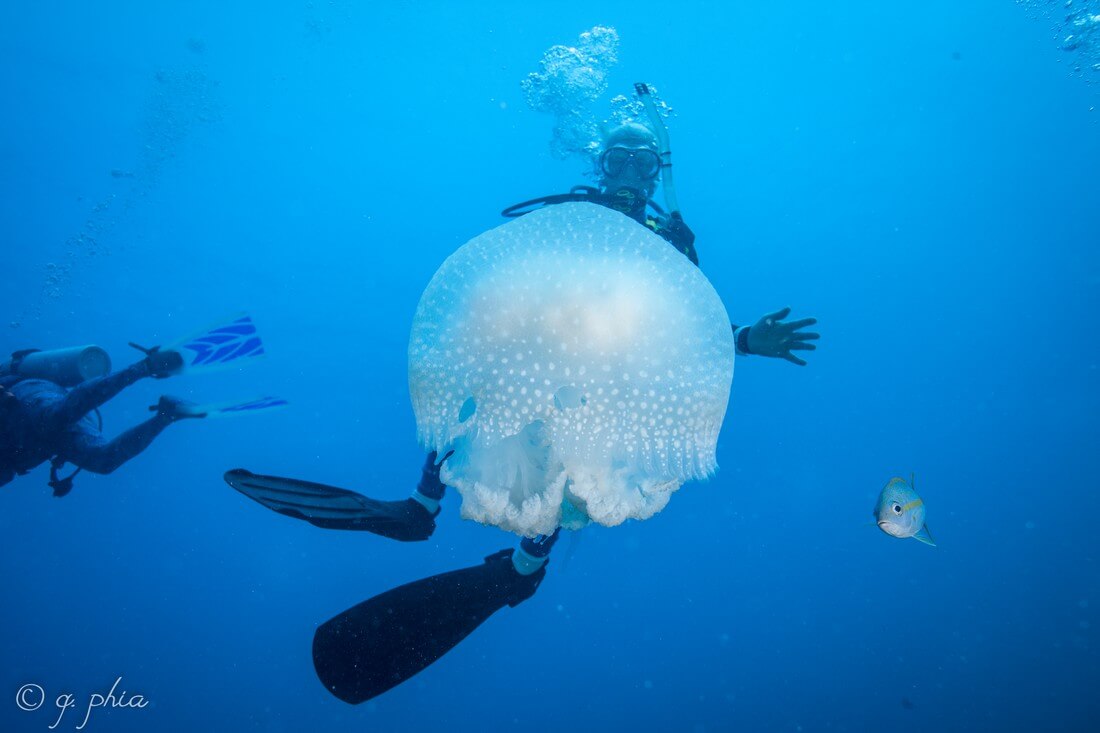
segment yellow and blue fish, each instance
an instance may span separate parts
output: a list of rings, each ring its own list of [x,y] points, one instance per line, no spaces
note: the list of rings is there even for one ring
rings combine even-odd
[[[912,475],[908,482],[902,478],[897,477],[891,478],[883,488],[878,499],[874,512],[875,519],[878,526],[886,534],[899,538],[914,538],[931,546],[936,546],[925,521],[926,511],[923,501],[914,489]]]

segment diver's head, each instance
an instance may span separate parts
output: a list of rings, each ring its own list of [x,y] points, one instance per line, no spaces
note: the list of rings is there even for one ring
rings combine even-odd
[[[629,188],[644,193],[647,198],[653,196],[660,169],[659,145],[656,137],[649,127],[636,122],[628,122],[611,129],[605,134],[598,162],[601,188],[604,192],[614,192],[624,188]]]

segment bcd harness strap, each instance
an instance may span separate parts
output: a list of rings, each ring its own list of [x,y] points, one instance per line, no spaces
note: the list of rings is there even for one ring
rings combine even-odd
[[[53,491],[53,496],[58,497],[62,497],[70,493],[73,487],[73,482],[75,478],[83,469],[78,467],[68,476],[64,478],[59,478],[59,471],[65,465],[66,461],[61,455],[55,455],[50,460],[51,467],[50,474],[50,480],[48,484]],[[103,423],[103,419],[101,413],[97,407],[94,411],[97,418],[97,429],[102,433]]]
[[[50,471],[50,480],[48,484],[53,491],[53,496],[58,497],[62,497],[70,493],[73,487],[73,482],[75,478],[83,469],[78,467],[68,476],[64,478],[59,478],[59,472],[66,462],[65,459],[58,455],[50,459],[51,466]]]
[[[647,199],[641,193],[625,187],[614,193],[602,193],[595,187],[580,185],[572,188],[569,193],[550,195],[529,200],[510,206],[502,211],[501,215],[507,218],[515,218],[548,205],[570,202],[588,202],[605,206],[632,216],[644,206],[652,207],[662,217],[666,212],[657,203]]]

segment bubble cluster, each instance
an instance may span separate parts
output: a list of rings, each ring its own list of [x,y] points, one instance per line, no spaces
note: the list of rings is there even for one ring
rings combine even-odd
[[[577,46],[555,45],[545,52],[540,62],[540,71],[530,73],[521,83],[530,109],[554,115],[554,127],[550,145],[551,154],[559,160],[577,156],[585,161],[584,175],[593,180],[601,178],[598,160],[603,133],[615,126],[630,122],[650,123],[645,107],[638,97],[619,94],[609,100],[610,114],[601,121],[593,106],[608,87],[608,75],[618,61],[619,35],[613,27],[597,26],[581,34]],[[674,114],[672,108],[659,97],[653,85],[649,84],[649,89],[660,114],[666,118]]]
[[[1082,66],[1087,66],[1095,71],[1100,71],[1100,6],[1090,8],[1088,3],[1084,3],[1082,8],[1077,9],[1067,16],[1065,29],[1068,33],[1063,41],[1062,46],[1064,50],[1077,52],[1081,60],[1076,70],[1080,71]]]
[[[521,83],[528,104],[533,110],[554,115],[555,121],[551,152],[557,158],[564,159],[574,155],[593,156],[598,148],[599,126],[589,107],[606,91],[608,74],[618,61],[619,35],[613,27],[597,26],[582,33],[576,46],[555,45],[546,51],[540,61],[540,70],[529,74]]]
[[[643,121],[648,125],[648,116],[643,102],[636,96],[628,96],[620,94],[610,100],[611,113],[609,123],[618,124]],[[654,85],[647,84],[650,96],[653,100],[658,111],[663,118],[668,118],[674,116],[675,112],[660,96],[658,91]]]
[[[1017,0],[1018,4],[1023,5],[1035,13],[1051,20],[1054,24],[1054,31],[1061,48],[1072,55],[1073,61],[1072,68],[1075,74],[1087,75],[1090,81],[1097,78],[1092,72],[1100,74],[1100,0]]]

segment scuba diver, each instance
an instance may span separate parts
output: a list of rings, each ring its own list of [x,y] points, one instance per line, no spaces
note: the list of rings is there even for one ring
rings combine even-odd
[[[393,589],[365,601],[328,620],[315,631],[312,653],[317,676],[332,694],[350,704],[360,704],[396,686],[431,665],[505,605],[513,607],[532,596],[545,576],[549,553],[560,533],[560,528],[549,535],[524,538],[516,549],[503,549],[485,558],[482,564],[425,578]],[[503,210],[505,217],[521,216],[540,206],[579,201],[598,203],[626,214],[668,241],[698,266],[693,234],[685,223],[676,202],[667,132],[646,85],[635,85],[649,115],[653,129],[637,123],[622,124],[607,134],[600,157],[600,188],[576,187],[569,193],[528,201]],[[409,499],[382,502],[345,489],[289,478],[254,474],[241,468],[228,471],[223,478],[236,490],[273,511],[327,529],[364,531],[400,541],[423,541],[432,534],[445,490],[439,472],[449,453],[440,458],[433,452],[427,456],[418,486]],[[817,322],[813,317],[785,323],[789,307],[763,317],[751,326],[732,326],[737,353],[778,357],[802,366],[807,363],[790,352],[814,350],[818,334],[799,331]],[[662,182],[668,213],[652,200],[658,181]]]
[[[598,161],[599,187],[575,186],[569,193],[548,196],[523,202],[504,209],[500,214],[509,218],[521,216],[543,206],[567,202],[587,202],[599,204],[623,213],[662,237],[698,267],[699,261],[694,244],[696,236],[685,223],[676,199],[667,130],[646,85],[638,83],[635,88],[648,113],[650,126],[635,122],[626,122],[608,131],[603,140]],[[752,325],[733,326],[737,355],[757,355],[783,359],[799,366],[805,366],[806,362],[791,351],[814,351],[819,334],[799,330],[817,324],[815,317],[783,322],[791,312],[789,307],[763,316]],[[662,185],[668,212],[653,200],[658,182]]]
[[[98,474],[109,474],[145,450],[165,428],[181,419],[237,415],[286,404],[277,398],[203,406],[169,396],[162,396],[150,409],[155,415],[110,440],[104,438],[98,408],[132,385],[145,378],[163,379],[177,374],[227,366],[241,360],[263,354],[263,346],[249,316],[235,316],[228,322],[223,322],[167,348],[133,346],[146,356],[128,367],[112,373],[108,354],[96,345],[51,351],[30,349],[16,352],[0,369],[0,487],[47,461],[51,463],[50,486],[57,497],[70,493],[75,476],[83,469]],[[74,465],[77,470],[62,479],[58,474],[66,462]]]
[[[71,492],[74,477],[82,470],[100,474],[109,474],[145,450],[167,426],[182,418],[203,416],[187,411],[188,402],[163,395],[154,409],[154,416],[111,440],[104,439],[101,421],[93,420],[92,413],[126,388],[147,377],[163,379],[178,371],[183,365],[183,357],[177,351],[149,349],[144,358],[113,374],[106,354],[96,346],[50,352],[29,350],[14,353],[0,376],[0,434],[4,435],[0,449],[0,486],[10,482],[17,474],[22,475],[48,460],[51,464],[50,487],[58,498]],[[57,474],[65,463],[72,463],[77,469],[64,479]]]

